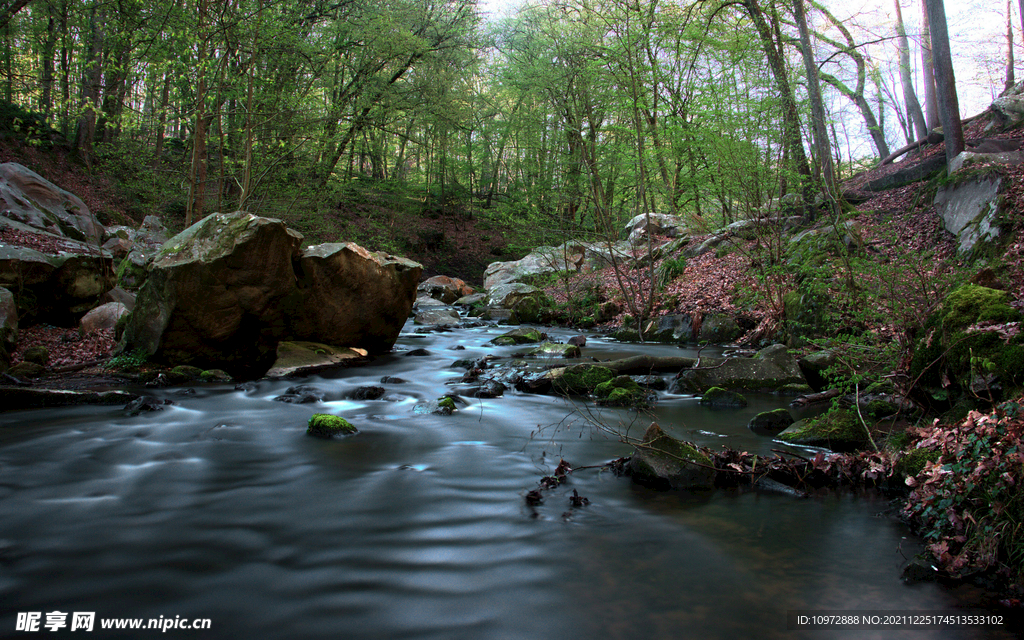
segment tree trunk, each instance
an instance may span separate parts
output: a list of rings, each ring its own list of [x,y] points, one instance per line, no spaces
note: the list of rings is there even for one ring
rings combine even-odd
[[[947,163],[951,161],[964,150],[964,142],[949,41],[943,0],[925,0],[931,28],[931,39],[935,70],[937,102],[944,135]]]
[[[744,0],[743,5],[753,21],[782,101],[784,132],[784,144],[788,156],[793,167],[799,175],[810,178],[811,174],[809,163],[803,145],[799,115],[795,95],[790,86],[784,59],[776,43],[758,0]],[[804,196],[809,196],[810,183],[803,185]]]
[[[1006,74],[1004,87],[1004,91],[1009,91],[1015,84],[1014,61],[1014,47],[1012,27],[1012,7],[1011,0],[1007,0],[1007,44],[1008,48],[1007,59]]]
[[[91,169],[92,157],[92,148],[95,137],[98,105],[102,76],[101,54],[103,47],[104,33],[101,25],[105,22],[103,14],[94,3],[90,9],[89,18],[90,42],[84,67],[82,83],[82,113],[78,121],[75,148],[80,159]]]
[[[896,12],[896,26],[898,38],[899,58],[899,71],[908,118],[913,123],[918,139],[928,136],[928,128],[914,89],[910,59],[909,43],[906,33],[901,11],[900,0],[894,0]]]
[[[47,20],[46,36],[43,45],[40,83],[41,87],[41,110],[47,120],[51,120],[53,99],[52,93],[55,77],[54,58],[57,36],[56,20],[52,14],[53,8],[48,5],[48,9],[51,13]]]
[[[793,0],[794,13],[800,37],[802,55],[807,76],[807,88],[811,105],[813,136],[821,169],[827,201],[834,205],[837,194],[835,174],[823,103],[820,88],[817,65],[814,60],[812,47],[805,13],[804,0]]]
[[[924,109],[927,127],[930,131],[940,126],[940,120],[936,92],[936,82],[934,68],[930,22],[927,9],[927,0],[922,0],[922,29],[921,40],[922,72],[924,87],[925,102]]]

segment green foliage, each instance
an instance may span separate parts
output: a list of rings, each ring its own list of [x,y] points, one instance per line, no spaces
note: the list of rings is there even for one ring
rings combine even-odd
[[[1020,456],[1024,449],[1024,398],[998,405],[987,416],[973,411],[962,423],[952,427],[936,426],[923,432],[925,444],[939,454],[938,459],[927,461],[910,483],[913,490],[904,512],[928,540],[929,548],[940,568],[954,575],[967,575],[980,571],[991,571],[1009,582],[1024,583],[1024,492],[1020,492],[1020,483],[1024,477]]]
[[[119,371],[132,372],[137,371],[148,362],[149,355],[143,349],[137,349],[129,353],[122,353],[114,357],[107,361],[105,368],[112,370]]]
[[[22,143],[34,147],[51,147],[52,140],[61,138],[59,133],[50,127],[43,115],[23,108],[19,105],[0,100],[0,133],[13,137]]]

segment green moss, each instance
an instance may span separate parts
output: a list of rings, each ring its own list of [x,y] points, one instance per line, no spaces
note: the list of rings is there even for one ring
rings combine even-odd
[[[456,411],[456,406],[455,401],[450,397],[443,397],[438,399],[437,403],[439,408],[444,409],[450,411]]]
[[[179,365],[170,370],[172,374],[191,380],[200,379],[204,370],[200,369],[200,368],[188,365]]]
[[[233,380],[232,376],[225,371],[219,369],[203,370],[200,375],[200,379],[205,382],[232,382]]]
[[[1021,315],[1009,306],[1012,296],[1009,292],[993,289],[972,284],[966,284],[952,292],[943,303],[943,308],[941,325],[947,331],[955,332],[979,322],[990,321],[998,323],[1017,321]]]
[[[743,407],[747,406],[748,402],[745,397],[738,393],[719,387],[711,387],[705,391],[700,400],[701,405],[716,407]]]
[[[924,468],[926,462],[937,462],[941,456],[941,452],[935,449],[927,448],[918,448],[908,452],[899,459],[896,464],[894,469],[896,473],[902,477],[908,477],[917,476]]]
[[[634,407],[647,404],[647,392],[638,383],[628,376],[623,375],[604,382],[596,386],[593,393],[599,400],[600,404],[607,406]]]
[[[839,451],[858,449],[868,444],[867,434],[856,413],[852,410],[844,408],[834,408],[820,416],[799,422],[777,436],[779,440],[793,444],[825,447]]]
[[[492,343],[498,346],[511,346],[515,345],[541,342],[544,338],[543,334],[538,330],[534,328],[519,328],[508,332],[492,340]]]
[[[576,395],[586,395],[592,393],[597,386],[614,378],[614,373],[606,367],[597,365],[583,364],[567,367],[562,375],[554,381],[555,390],[561,393]]]
[[[335,435],[344,435],[356,433],[357,429],[344,419],[338,416],[327,414],[315,414],[308,420],[307,434],[318,437],[329,438]]]

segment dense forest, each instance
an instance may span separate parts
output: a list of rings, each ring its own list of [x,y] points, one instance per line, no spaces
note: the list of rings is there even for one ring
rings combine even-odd
[[[7,126],[36,146],[65,145],[89,170],[117,177],[133,218],[157,212],[184,226],[213,211],[242,209],[287,220],[311,237],[328,240],[353,232],[334,212],[371,192],[396,208],[457,223],[480,212],[523,235],[511,252],[560,237],[609,232],[640,212],[687,214],[716,225],[745,217],[786,192],[835,202],[837,180],[874,163],[939,126],[942,103],[958,114],[948,43],[935,49],[947,63],[935,65],[929,42],[947,42],[942,2],[894,3],[874,13],[839,17],[828,2],[574,0],[566,2],[530,2],[487,19],[472,0],[305,0],[285,3],[266,0],[180,0],[162,3],[96,0],[9,0],[0,11],[5,48],[0,71]],[[1009,1],[990,14],[1001,29],[974,57],[975,68],[1004,70],[1007,87],[1013,84],[1013,7]],[[392,214],[368,215],[371,240],[394,252],[408,251],[431,238],[407,238]]]

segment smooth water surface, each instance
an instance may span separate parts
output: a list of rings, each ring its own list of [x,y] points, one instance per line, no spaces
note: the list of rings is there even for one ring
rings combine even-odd
[[[523,498],[563,457],[576,467],[601,464],[631,451],[595,424],[640,436],[651,417],[511,390],[501,398],[469,401],[452,417],[418,413],[415,407],[443,395],[464,372],[450,366],[456,359],[517,352],[485,344],[504,330],[486,327],[449,333],[403,334],[394,353],[361,367],[303,380],[259,382],[246,392],[229,385],[158,391],[176,404],[163,411],[131,417],[120,407],[89,407],[0,414],[0,636],[33,637],[15,630],[17,612],[96,612],[97,618],[210,618],[211,630],[167,632],[170,637],[217,638],[767,638],[830,638],[830,632],[786,631],[786,611],[814,609],[937,610],[969,605],[935,584],[903,585],[899,570],[920,547],[899,524],[882,514],[890,505],[875,493],[841,493],[806,499],[734,489],[695,494],[652,492],[598,468],[579,470],[534,509]],[[660,394],[657,422],[673,434],[711,447],[726,446],[767,454],[780,445],[746,430],[747,420],[759,411],[785,406],[787,399],[755,395],[745,410],[711,410],[690,397]],[[356,436],[325,441],[305,436],[307,418],[315,412],[341,414],[361,430]],[[841,632],[844,638],[972,638],[1011,637],[991,627],[982,630]],[[583,355],[604,359],[641,353],[694,355],[677,347],[622,345],[591,340]],[[323,403],[295,405],[273,399],[299,383],[314,385],[328,394]],[[402,377],[381,400],[355,401],[347,396],[357,386],[377,384],[383,375]],[[574,489],[591,503],[574,509],[567,499]],[[150,637],[151,631],[109,633],[118,637]]]

